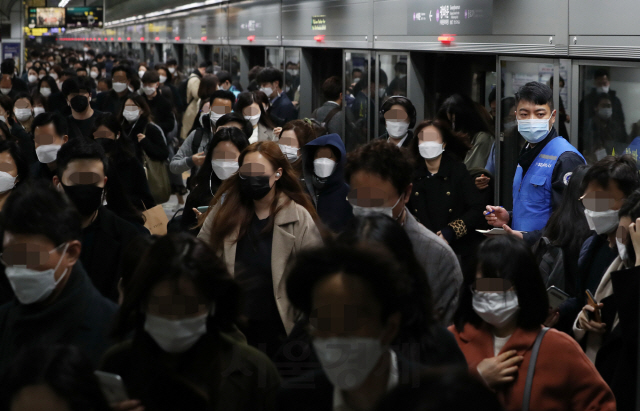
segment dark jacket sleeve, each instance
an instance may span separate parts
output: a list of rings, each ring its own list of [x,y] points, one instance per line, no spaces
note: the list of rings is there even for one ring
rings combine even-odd
[[[24,129],[19,123],[15,122],[11,128],[11,134],[17,139],[17,143],[20,148],[25,159],[30,165],[38,161],[35,151],[35,147],[34,140],[31,134]]]
[[[150,123],[146,128],[145,138],[140,143],[141,147],[144,151],[151,159],[159,161],[164,161],[168,159],[169,151],[161,131],[158,126]],[[132,137],[138,139],[135,135]]]
[[[484,224],[486,220],[483,214],[485,207],[483,203],[481,195],[469,173],[462,163],[458,163],[456,168],[460,168],[459,172],[459,176],[457,184],[459,184],[462,192],[465,211],[458,219],[448,223],[448,226],[452,227],[456,233],[456,239],[468,234]],[[460,225],[455,222],[459,222],[460,220],[464,226],[464,234],[459,230],[454,229]]]

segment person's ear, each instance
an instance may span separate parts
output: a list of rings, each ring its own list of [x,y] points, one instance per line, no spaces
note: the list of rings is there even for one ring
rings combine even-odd
[[[67,267],[72,267],[79,260],[81,252],[81,242],[77,240],[72,240],[74,241],[70,241],[66,252],[63,257],[65,261]]]
[[[57,187],[60,182],[60,181],[57,175],[54,175],[52,179],[52,181],[54,188],[58,188]]]
[[[283,170],[282,168],[278,168],[276,171],[275,177],[275,181],[279,180],[282,176],[283,174]]]
[[[401,325],[402,316],[400,312],[396,312],[388,317],[384,329],[381,339],[381,342],[384,347],[388,347],[393,343],[399,332]]]
[[[556,111],[555,108],[552,112],[550,120],[550,128],[555,123],[556,119]]]
[[[404,203],[406,204],[410,200],[412,191],[413,184],[411,183],[410,183],[405,190]]]
[[[62,139],[63,140],[63,144],[68,142],[69,138],[68,135],[64,135]]]

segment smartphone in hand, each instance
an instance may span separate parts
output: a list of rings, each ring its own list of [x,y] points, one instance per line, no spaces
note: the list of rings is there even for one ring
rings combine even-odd
[[[591,321],[602,322],[600,311],[598,304],[590,291],[587,288],[586,292],[587,298],[587,304],[593,307],[595,311],[592,313],[588,311],[587,312],[588,317]]]
[[[129,398],[122,379],[119,375],[100,371],[95,371],[94,373],[98,379],[103,393],[105,396],[109,404],[119,403],[128,400]]]
[[[552,286],[547,289],[547,293],[549,301],[549,306],[553,311],[557,310],[562,303],[566,300],[570,298],[570,297],[567,293],[555,286]]]

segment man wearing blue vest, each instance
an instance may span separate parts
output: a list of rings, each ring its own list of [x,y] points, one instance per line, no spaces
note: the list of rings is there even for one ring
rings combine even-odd
[[[518,131],[527,142],[520,154],[513,184],[513,209],[511,213],[499,206],[488,206],[485,215],[487,222],[494,227],[501,227],[510,233],[524,238],[528,243],[532,244],[541,236],[540,232],[545,226],[551,214],[560,204],[564,190],[567,185],[572,172],[578,165],[585,164],[583,156],[565,138],[558,136],[556,130],[552,127],[556,119],[556,112],[553,108],[553,93],[550,87],[538,82],[528,82],[516,94],[516,117],[518,124]]]

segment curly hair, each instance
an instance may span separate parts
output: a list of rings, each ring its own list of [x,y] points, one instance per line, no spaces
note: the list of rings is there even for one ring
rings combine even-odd
[[[377,139],[370,143],[359,147],[347,155],[347,163],[345,169],[345,180],[350,181],[352,175],[359,171],[363,171],[377,175],[382,178],[391,182],[400,195],[412,183],[412,175],[414,168],[414,162],[408,152],[404,149],[400,148],[394,144],[382,139]]]

